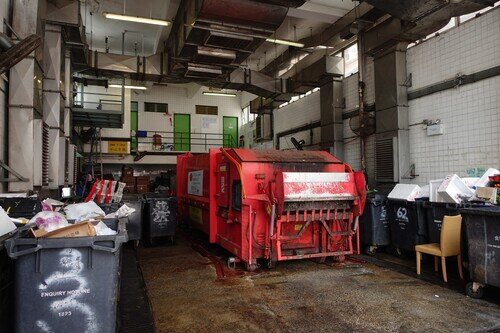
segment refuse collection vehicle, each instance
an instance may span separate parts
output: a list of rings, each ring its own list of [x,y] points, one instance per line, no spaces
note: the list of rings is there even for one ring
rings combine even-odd
[[[358,225],[358,218],[363,212],[366,196],[365,178],[362,172],[353,172],[350,166],[325,151],[291,151],[236,149],[210,149],[208,153],[197,154],[187,153],[177,157],[177,185],[178,219],[205,232],[211,243],[217,243],[235,255],[236,259],[244,262],[248,270],[252,271],[258,266],[257,259],[271,268],[277,261],[297,259],[333,257],[342,262],[346,255],[359,253],[360,247]]]

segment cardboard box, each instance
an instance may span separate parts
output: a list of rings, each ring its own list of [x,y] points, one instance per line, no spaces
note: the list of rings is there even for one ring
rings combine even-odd
[[[133,177],[134,175],[134,170],[132,168],[128,167],[123,167],[122,170],[122,177]]]
[[[149,182],[150,180],[148,176],[137,176],[136,178],[135,176],[136,183],[135,181],[136,185],[149,185]]]
[[[147,193],[149,188],[149,185],[137,185],[136,188],[136,193],[140,194],[143,193]]]
[[[135,185],[129,185],[127,184],[124,189],[123,192],[126,193],[134,194],[136,193],[136,189]]]
[[[88,221],[85,221],[67,226],[47,233],[44,229],[31,229],[32,234],[36,238],[64,238],[87,237],[91,237],[96,236],[96,232],[94,227],[92,223]]]
[[[479,199],[495,204],[496,203],[497,195],[497,188],[489,187],[478,187],[475,193],[475,196]]]

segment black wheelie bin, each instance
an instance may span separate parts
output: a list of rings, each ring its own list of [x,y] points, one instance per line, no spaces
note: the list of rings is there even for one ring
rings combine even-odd
[[[460,211],[465,225],[467,254],[468,260],[468,268],[471,282],[466,285],[466,294],[471,297],[480,299],[483,295],[483,287],[486,285],[500,287],[500,266],[499,262],[500,254],[500,206],[482,206],[484,207],[465,208]]]

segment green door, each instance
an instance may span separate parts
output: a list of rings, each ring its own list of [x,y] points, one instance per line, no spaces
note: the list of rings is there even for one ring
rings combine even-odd
[[[175,151],[191,151],[190,138],[190,114],[174,114],[174,147]]]
[[[133,151],[137,151],[138,147],[138,140],[136,135],[138,128],[138,102],[131,102],[131,123],[130,127],[131,133],[131,150]]]
[[[237,147],[238,137],[238,118],[236,117],[230,117],[224,116],[223,119],[223,132],[224,142],[223,146],[227,148],[235,148]]]

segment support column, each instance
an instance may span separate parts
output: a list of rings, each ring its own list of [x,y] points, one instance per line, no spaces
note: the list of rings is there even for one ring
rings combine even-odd
[[[45,24],[44,54],[43,65],[45,74],[43,96],[44,105],[43,108],[43,118],[49,129],[49,166],[48,170],[49,184],[49,189],[57,189],[64,184],[65,178],[65,172],[66,140],[64,136],[64,111],[65,103],[63,97],[65,88],[62,81],[66,70],[64,66],[64,59],[65,55],[63,51],[62,40],[61,27],[57,25]]]
[[[336,80],[332,80],[320,88],[320,98],[321,144],[321,148],[328,151],[337,157],[342,160],[344,156],[343,147],[343,122],[342,118],[343,108],[343,100],[342,81]]]
[[[41,113],[41,101],[39,94],[42,89],[42,71],[35,59],[41,60],[41,52],[37,50],[10,69],[9,82],[9,144],[8,148],[9,160],[9,166],[28,180],[27,182],[9,182],[8,191],[31,191],[41,178],[41,167],[38,156],[35,158],[35,152],[42,149],[38,137],[40,124],[36,121]],[[43,16],[43,3],[38,0],[14,0],[13,5],[13,19],[12,26],[21,39],[25,38],[32,34],[37,33],[41,35],[39,16]]]
[[[374,62],[375,68],[376,119],[376,179],[378,183],[395,183],[404,181],[405,174],[409,173],[410,169],[409,142],[409,127],[407,91],[406,51],[407,43],[401,43],[392,49],[380,55],[376,55]],[[387,153],[392,151],[392,155]]]

